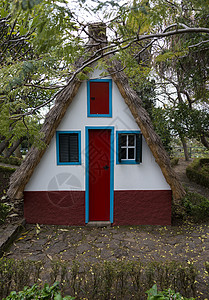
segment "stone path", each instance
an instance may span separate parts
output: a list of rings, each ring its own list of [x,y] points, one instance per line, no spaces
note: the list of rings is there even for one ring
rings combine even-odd
[[[129,260],[134,260],[139,259],[143,262],[156,260],[161,261],[169,260],[182,261],[189,263],[193,263],[199,271],[197,286],[198,286],[198,299],[204,299],[209,295],[208,276],[204,266],[205,261],[209,261],[209,223],[202,225],[172,226],[140,226],[130,227],[126,226],[105,228],[75,227],[27,225],[25,230],[12,246],[5,256],[10,258],[21,259],[40,260],[45,262],[46,266],[50,267],[50,262],[55,259],[60,259],[71,262],[75,259],[80,262],[91,262],[89,263],[102,262],[105,260],[114,261],[122,259]]]

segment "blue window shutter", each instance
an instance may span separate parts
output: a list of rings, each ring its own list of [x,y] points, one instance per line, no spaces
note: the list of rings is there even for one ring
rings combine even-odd
[[[60,133],[59,136],[59,162],[77,162],[79,161],[78,140],[78,134],[76,133]]]
[[[69,162],[69,147],[68,138],[68,134],[59,134],[59,161],[62,162]]]
[[[136,162],[142,162],[142,134],[136,134]]]
[[[69,161],[72,162],[78,162],[79,158],[78,147],[78,134],[69,134]]]

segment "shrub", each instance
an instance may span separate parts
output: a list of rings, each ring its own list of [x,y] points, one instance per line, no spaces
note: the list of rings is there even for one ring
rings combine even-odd
[[[9,292],[14,289],[18,291],[23,289],[25,285],[26,286],[30,284],[31,280],[35,283],[37,282],[40,276],[40,270],[42,266],[42,262],[38,262],[23,260],[17,260],[5,258],[1,258],[0,261],[0,299],[8,295]]]
[[[68,287],[68,293],[72,295],[77,296],[82,299],[84,298],[91,299],[140,299],[145,299],[145,291],[151,287],[156,281],[161,289],[171,288],[178,291],[186,296],[195,296],[195,283],[197,272],[193,265],[185,263],[173,262],[151,262],[146,264],[142,264],[141,261],[123,261],[98,263],[92,265],[87,263],[80,265],[75,261],[73,265],[63,278],[62,286]],[[53,272],[55,272],[57,278],[60,279],[63,261],[60,261],[60,266],[57,270],[58,262]]]
[[[127,261],[123,260],[119,261],[98,263],[94,264],[84,263],[80,265],[75,261],[70,267],[68,262],[62,260],[58,261],[52,261],[52,267],[51,272],[47,275],[53,280],[60,281],[60,290],[80,299],[98,299],[102,300],[111,299],[138,299],[142,300],[146,299],[145,291],[151,288],[156,282],[161,290],[168,289],[177,290],[182,294],[187,297],[195,296],[196,290],[195,284],[197,272],[192,264],[174,262],[153,262],[142,264],[140,260],[134,261]],[[12,290],[21,291],[24,286],[28,286],[38,282],[42,278],[41,267],[44,265],[40,262],[24,261],[17,261],[5,258],[0,260],[0,298],[7,296]],[[19,300],[21,298],[14,298]],[[7,298],[8,300],[13,298]]]
[[[48,300],[52,299],[57,300],[69,300],[76,299],[70,296],[62,297],[61,294],[59,287],[59,283],[57,282],[50,287],[47,283],[45,284],[43,289],[41,289],[36,285],[31,286],[33,287],[24,287],[23,291],[18,292],[18,293],[15,291],[11,292],[10,295],[5,298],[2,299],[4,300],[19,300],[26,299],[24,300],[40,299],[44,299]]]
[[[180,293],[176,293],[176,292],[170,289],[167,289],[161,292],[158,292],[157,290],[157,286],[155,283],[151,289],[146,292],[148,295],[147,300],[155,300],[159,299],[164,300],[194,300],[194,298],[186,298],[180,295]]]
[[[10,177],[15,170],[15,168],[6,167],[4,166],[0,166],[0,183],[1,181],[0,190],[0,197],[4,196],[9,185],[9,183]]]
[[[186,209],[187,214],[192,217],[195,222],[199,222],[207,220],[209,217],[209,200],[203,196],[197,193],[187,192],[185,197],[184,197],[182,201],[183,205]]]
[[[7,158],[3,157],[0,157],[0,162],[7,164],[18,166],[20,166],[22,162],[22,159],[17,157],[11,157]]]
[[[12,168],[4,166],[0,166],[0,172],[8,173],[10,177],[10,175],[17,169],[13,168]]]
[[[10,206],[8,204],[4,203],[0,203],[0,224],[3,224],[4,223],[7,216],[10,210]]]
[[[202,185],[206,187],[209,187],[209,158],[202,158],[198,159],[195,159],[186,169],[186,174],[187,176],[190,180]]]
[[[173,158],[171,158],[171,166],[173,167],[177,165],[179,161],[179,158],[175,157]]]

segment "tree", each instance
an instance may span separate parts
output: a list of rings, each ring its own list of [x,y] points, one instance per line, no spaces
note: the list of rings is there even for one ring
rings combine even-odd
[[[209,144],[207,138],[209,135],[208,126],[205,126],[205,121],[208,120],[208,97],[209,93],[207,85],[209,77],[208,67],[209,65],[209,41],[207,35],[189,34],[188,35],[176,36],[162,45],[160,54],[156,56],[156,70],[161,80],[160,84],[161,90],[166,97],[167,111],[167,117],[170,122],[173,132],[178,133],[183,145],[186,159],[189,160],[185,137],[200,139],[204,146],[208,148]],[[189,26],[191,25],[208,27],[209,23],[207,18],[209,11],[209,1],[201,1],[191,0],[187,2],[182,1],[181,6],[174,6],[180,13],[174,16],[179,22],[183,22]]]
[[[116,2],[103,2],[97,1],[97,5],[92,12],[105,11],[105,25],[111,32],[108,45],[99,39],[95,40],[87,29],[88,24],[81,23],[78,15],[72,10],[70,4],[64,0],[55,1],[43,0],[18,0],[10,2],[9,0],[0,0],[0,8],[1,14],[0,25],[2,29],[2,37],[0,47],[2,62],[0,69],[1,126],[0,131],[1,139],[0,150],[4,147],[12,146],[18,141],[28,136],[42,146],[38,127],[41,117],[40,113],[42,108],[53,104],[54,100],[70,81],[76,77],[81,79],[87,78],[87,74],[91,69],[93,63],[99,61],[105,68],[105,61],[101,62],[103,58],[113,55],[120,58],[123,64],[122,68],[131,77],[134,85],[136,80],[140,81],[140,91],[148,89],[151,82],[149,76],[152,65],[152,49],[160,47],[159,40],[190,33],[198,36],[198,43],[205,43],[205,38],[209,32],[208,27],[201,27],[205,23],[192,24],[174,22],[174,11],[184,12],[184,7],[175,2],[171,3],[167,0],[151,2],[142,0],[134,1],[130,6],[126,5],[121,6]],[[86,10],[90,9],[85,0],[79,0],[78,5],[86,5]],[[97,50],[91,51],[92,43],[97,44]],[[74,63],[82,56],[83,58],[79,65]],[[106,9],[107,4],[112,7],[111,11]],[[173,23],[168,23],[170,18]]]
[[[1,108],[0,113],[1,122],[0,129],[0,153],[7,148],[5,156],[10,156],[12,152],[7,149],[13,150],[20,144],[23,139],[28,138],[39,146],[43,146],[39,132],[40,126],[39,126],[43,111],[37,109],[31,114],[27,114],[30,109],[46,106],[50,98],[53,102],[53,97],[65,81],[69,70],[68,66],[79,54],[79,46],[74,47],[75,40],[80,38],[73,35],[75,23],[71,21],[71,12],[67,7],[63,7],[64,1],[55,2],[47,1],[4,1],[0,0],[0,7],[1,17],[0,22],[1,31],[0,54],[1,65],[0,70],[0,104]],[[23,114],[22,119],[14,118],[18,114]]]

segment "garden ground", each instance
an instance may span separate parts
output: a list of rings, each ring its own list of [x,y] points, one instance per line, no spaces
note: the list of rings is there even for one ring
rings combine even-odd
[[[203,224],[201,225],[169,226],[136,226],[134,227],[126,226],[103,228],[51,226],[28,225],[16,242],[11,246],[10,251],[4,255],[9,258],[22,259],[27,259],[35,261],[44,261],[45,268],[43,277],[49,281],[48,275],[51,261],[58,259],[59,260],[69,261],[70,265],[74,259],[81,263],[85,262],[96,263],[105,261],[130,260],[135,260],[139,259],[143,262],[152,261],[164,261],[168,260],[184,262],[195,265],[199,272],[197,279],[197,285],[198,295],[200,299],[205,299],[209,295],[208,274],[205,269],[204,263],[208,260],[209,246],[209,224]]]
[[[28,223],[23,231],[4,256],[9,258],[22,259],[27,259],[35,261],[42,261],[45,265],[42,275],[45,280],[50,281],[49,275],[51,266],[51,262],[57,259],[67,261],[72,264],[73,259],[83,264],[83,262],[96,263],[107,261],[130,260],[135,260],[139,259],[143,262],[158,261],[173,261],[186,262],[193,265],[198,269],[199,273],[197,277],[197,294],[199,299],[204,299],[208,298],[209,292],[209,287],[208,274],[205,268],[205,262],[209,260],[209,222],[202,224],[189,224],[178,226],[126,226],[103,228],[79,227],[52,226],[40,225],[29,225]],[[184,175],[186,163],[182,162],[176,170],[184,184],[194,189],[195,185],[187,181]],[[198,191],[208,197],[208,189],[199,187]]]

